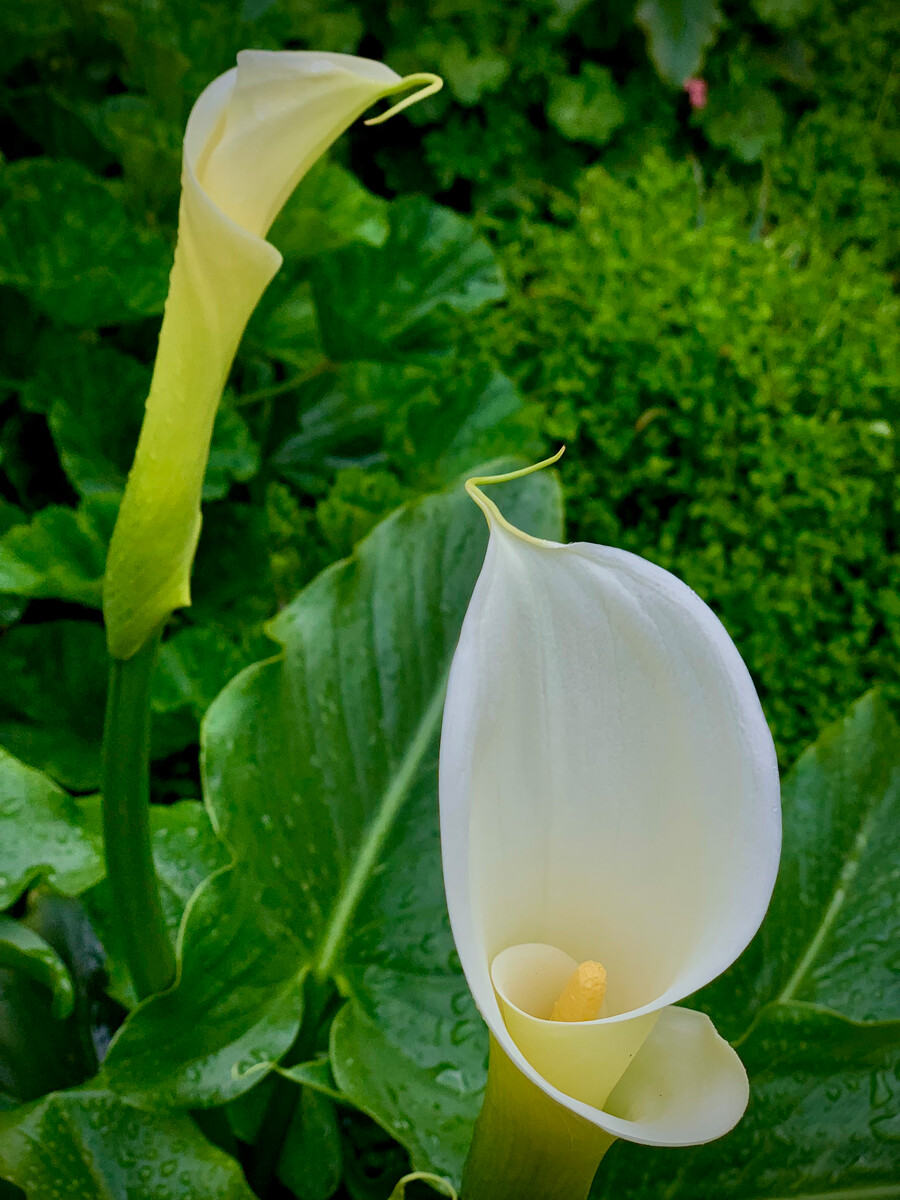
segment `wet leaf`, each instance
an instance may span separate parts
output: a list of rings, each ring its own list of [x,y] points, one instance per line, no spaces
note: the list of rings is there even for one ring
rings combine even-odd
[[[795,1000],[826,1006],[856,1020],[889,1020],[900,1010],[900,729],[877,692],[869,692],[801,756],[783,783],[784,836],[781,868],[769,912],[756,939],[733,968],[699,995],[704,1007],[728,1037],[741,1036],[753,1016],[768,1002]]]
[[[337,360],[381,359],[434,352],[446,343],[440,336],[439,317],[443,311],[471,312],[504,294],[505,286],[497,260],[487,243],[475,234],[470,224],[453,212],[419,198],[401,198],[390,206],[390,232],[382,248],[356,244],[315,260],[311,277],[326,354]]]
[[[147,1200],[254,1200],[237,1163],[207,1142],[187,1115],[142,1112],[97,1087],[52,1094],[26,1108],[0,1114],[0,1170],[4,1178],[25,1188],[30,1200],[47,1200],[60,1195],[75,1200],[126,1200],[127,1196]]]
[[[100,838],[86,826],[77,803],[43,774],[23,764],[4,751],[0,751],[0,908],[8,908],[34,881],[44,878],[62,892],[77,894],[97,882],[104,872]]]
[[[368,889],[382,874],[395,831],[407,821],[406,804],[429,783],[428,830],[437,830],[435,752],[446,671],[488,537],[482,516],[459,487],[406,506],[376,528],[353,557],[326,570],[269,626],[284,652],[239,674],[211,707],[203,727],[207,802],[216,827],[238,860],[236,870],[215,877],[191,901],[182,933],[183,972],[174,991],[148,1001],[131,1015],[110,1050],[104,1076],[128,1097],[183,1104],[206,1104],[237,1096],[260,1078],[254,1067],[279,1058],[293,1037],[299,1012],[299,977],[312,964],[323,978],[365,970],[353,948],[357,924],[369,925]],[[526,528],[555,533],[559,527],[559,494],[554,477],[545,474],[511,485],[507,511]],[[430,868],[421,882],[443,904],[439,873]],[[436,1001],[451,1002],[438,979]],[[168,1046],[164,1062],[157,1053],[161,1042]],[[389,990],[394,971],[389,969],[383,986]],[[465,986],[455,973],[453,992]]]
[[[900,1132],[900,1022],[862,1026],[810,1005],[778,1005],[766,1011],[739,1049],[752,1080],[749,1111],[733,1133],[709,1145],[670,1152],[618,1143],[602,1162],[591,1196],[603,1200],[626,1195],[632,1200],[710,1200],[768,1200],[783,1197],[820,1197],[824,1200],[893,1200],[900,1195],[897,1177],[897,1149]]]

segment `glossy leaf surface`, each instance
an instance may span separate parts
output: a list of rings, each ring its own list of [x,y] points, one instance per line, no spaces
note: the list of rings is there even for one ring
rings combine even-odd
[[[386,873],[385,859],[408,819],[409,802],[423,803],[432,838],[437,826],[435,754],[445,675],[488,536],[481,515],[459,486],[400,509],[373,532],[353,557],[325,571],[270,625],[284,652],[238,676],[213,705],[204,724],[207,801],[215,826],[238,860],[237,870],[216,876],[192,901],[182,932],[183,971],[176,989],[139,1007],[119,1033],[105,1065],[110,1085],[130,1096],[187,1104],[216,1102],[241,1093],[259,1079],[254,1067],[280,1058],[293,1036],[299,1014],[299,978],[308,965],[347,984],[367,970],[354,947],[357,930],[382,921],[369,888]],[[559,494],[554,477],[544,474],[510,488],[510,510],[523,526],[544,534],[559,532]],[[413,924],[420,919],[409,895],[394,900]],[[439,872],[426,876],[433,896],[442,896]],[[162,1041],[169,1047],[164,1063],[157,1053]],[[463,986],[459,976],[451,977],[456,994]]]
[[[44,878],[61,891],[76,894],[96,883],[104,872],[100,837],[86,827],[77,803],[43,774],[21,763],[6,752],[0,751],[0,908],[7,908],[35,881]]]
[[[0,1114],[0,1174],[23,1188],[31,1200],[44,1200],[63,1195],[69,1200],[174,1200],[252,1200],[252,1195],[236,1162],[209,1144],[186,1114],[153,1114],[131,1107],[101,1089],[93,1087],[61,1093],[53,1093],[28,1108]]]

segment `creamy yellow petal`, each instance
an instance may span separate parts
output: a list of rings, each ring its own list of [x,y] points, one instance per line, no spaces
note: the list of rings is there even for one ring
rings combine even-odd
[[[196,102],[186,131],[177,247],[144,424],[110,549],[104,588],[104,607],[110,652],[118,658],[130,658],[171,611],[190,602],[190,573],[200,529],[200,497],[216,410],[245,324],[282,261],[279,252],[263,238],[272,221],[303,174],[356,117],[381,97],[392,95],[422,77],[405,81],[382,64],[350,56],[309,52],[244,51],[238,57],[239,66],[213,82]]]

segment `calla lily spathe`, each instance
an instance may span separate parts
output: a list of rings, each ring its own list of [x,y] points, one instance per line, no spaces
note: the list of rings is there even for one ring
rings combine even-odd
[[[117,658],[130,658],[171,611],[190,602],[190,573],[200,529],[200,497],[215,414],[240,337],[252,311],[281,264],[281,255],[264,237],[284,203],[306,171],[362,112],[377,100],[421,83],[424,91],[397,104],[392,113],[441,86],[430,74],[402,78],[381,63],[348,55],[313,52],[242,51],[237,66],[211,83],[195,103],[185,132],[178,242],[145,419],[110,550],[103,595],[110,653]]]
[[[698,596],[671,574],[632,554],[598,545],[540,542],[511,527],[477,485],[510,477],[469,483],[491,526],[485,562],[467,612],[449,678],[441,743],[440,798],[444,874],[450,918],[463,970],[493,1039],[487,1101],[479,1123],[512,1132],[517,1117],[500,1109],[518,1106],[535,1128],[517,1134],[518,1147],[539,1143],[552,1158],[552,1121],[561,1127],[557,1175],[564,1174],[579,1138],[588,1150],[558,1191],[533,1181],[520,1195],[580,1197],[602,1154],[615,1137],[655,1146],[695,1145],[723,1135],[739,1120],[748,1100],[747,1076],[739,1059],[704,1014],[672,1006],[717,976],[740,954],[762,921],[774,885],[780,850],[779,784],[773,744],[749,674],[723,626]],[[577,965],[586,959],[604,964],[609,986],[596,1020],[549,1020],[551,1010]],[[476,1139],[464,1197],[519,1195],[476,1180],[505,1153]]]

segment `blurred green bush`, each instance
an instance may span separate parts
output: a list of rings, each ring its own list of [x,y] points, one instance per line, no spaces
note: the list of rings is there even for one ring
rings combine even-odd
[[[860,692],[869,678],[882,678],[895,689],[899,643],[895,401],[900,383],[900,306],[886,274],[855,246],[836,257],[822,248],[802,249],[788,228],[751,243],[730,189],[699,198],[691,166],[656,151],[625,181],[597,167],[582,176],[576,200],[558,204],[557,224],[522,220],[508,236],[502,257],[511,281],[508,303],[472,334],[494,348],[525,394],[541,404],[546,437],[570,447],[562,462],[571,536],[623,547],[651,558],[685,579],[720,614],[751,666],[785,758]]]

